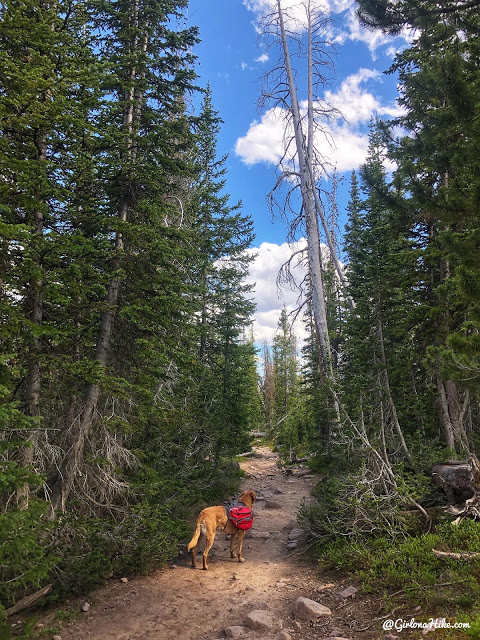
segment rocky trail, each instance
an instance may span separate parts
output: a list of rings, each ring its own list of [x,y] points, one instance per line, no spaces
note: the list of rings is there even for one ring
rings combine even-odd
[[[373,620],[384,613],[379,607],[379,602],[362,596],[347,582],[323,575],[305,549],[296,516],[300,502],[308,498],[315,479],[305,468],[297,468],[289,476],[276,467],[276,455],[266,448],[258,447],[256,456],[240,463],[247,474],[241,489],[254,489],[260,497],[254,507],[254,526],[246,535],[243,552],[246,562],[242,564],[230,558],[227,537],[218,530],[209,558],[209,571],[191,568],[189,555],[184,551],[175,562],[147,577],[112,583],[90,595],[86,609],[70,622],[62,624],[57,637],[63,640],[208,640],[224,637],[238,637],[247,640],[300,640],[341,638],[369,640],[388,637]],[[315,605],[304,601],[296,602],[300,598],[307,598],[325,607],[315,611]]]

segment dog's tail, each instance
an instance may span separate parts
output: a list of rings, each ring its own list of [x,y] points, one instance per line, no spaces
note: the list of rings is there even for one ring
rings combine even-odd
[[[196,529],[192,538],[187,547],[188,552],[189,551],[197,545],[200,536],[203,532],[204,526],[204,520],[203,516],[197,519],[197,524]]]

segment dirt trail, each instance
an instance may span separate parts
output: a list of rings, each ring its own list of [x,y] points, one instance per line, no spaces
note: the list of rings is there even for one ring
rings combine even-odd
[[[347,583],[327,586],[314,562],[300,548],[287,550],[288,534],[296,526],[297,507],[303,498],[308,498],[314,478],[303,468],[288,477],[276,467],[276,457],[269,449],[259,447],[256,456],[241,463],[247,474],[241,489],[254,489],[263,499],[254,504],[254,525],[245,538],[243,554],[246,559],[244,565],[229,557],[227,537],[218,530],[209,558],[209,572],[190,568],[190,557],[185,553],[172,564],[148,577],[134,579],[125,584],[118,582],[97,591],[90,596],[90,609],[75,621],[63,626],[60,632],[63,640],[208,640],[221,637],[224,628],[233,625],[242,625],[246,614],[255,609],[266,609],[279,618],[295,640],[330,637],[338,630],[336,635],[367,640],[378,637],[377,633],[354,633],[353,628],[358,625],[358,616],[354,616],[348,603],[339,598],[338,593]],[[334,616],[314,625],[305,621],[297,628],[291,613],[293,604],[298,596],[314,598],[334,610]],[[249,640],[277,638],[278,632],[260,632],[246,629],[244,637]],[[274,501],[281,508],[271,508],[267,501]]]

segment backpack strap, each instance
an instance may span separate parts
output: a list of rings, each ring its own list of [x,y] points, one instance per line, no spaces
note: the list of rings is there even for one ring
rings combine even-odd
[[[224,507],[226,512],[227,520],[222,530],[223,532],[227,526],[229,522],[229,516],[230,510],[233,506],[230,504],[224,504]]]

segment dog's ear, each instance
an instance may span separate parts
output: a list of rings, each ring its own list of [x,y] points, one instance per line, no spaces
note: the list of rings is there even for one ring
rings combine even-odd
[[[254,503],[256,500],[256,495],[255,490],[254,492],[253,490],[249,492],[250,495],[252,499],[252,503]]]

